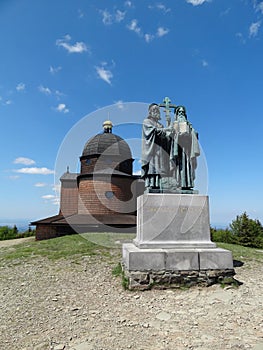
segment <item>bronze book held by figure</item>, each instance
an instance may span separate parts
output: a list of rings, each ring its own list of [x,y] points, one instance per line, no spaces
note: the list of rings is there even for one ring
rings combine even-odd
[[[188,122],[183,121],[177,122],[179,121],[175,121],[173,124],[173,127],[176,132],[176,133],[185,134],[189,134],[190,132],[190,126]]]

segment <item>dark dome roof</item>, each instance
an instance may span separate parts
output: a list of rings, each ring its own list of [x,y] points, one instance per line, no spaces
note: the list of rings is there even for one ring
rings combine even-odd
[[[119,156],[123,159],[132,159],[131,151],[127,142],[120,137],[114,134],[105,132],[106,133],[99,134],[95,136],[88,140],[84,147],[82,155],[83,156],[101,155],[102,154],[114,156]]]

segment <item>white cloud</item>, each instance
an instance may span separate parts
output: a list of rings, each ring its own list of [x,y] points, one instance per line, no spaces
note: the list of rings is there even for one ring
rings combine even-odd
[[[129,7],[132,7],[132,2],[130,1],[125,1],[124,5],[125,3],[125,6]]]
[[[136,34],[141,35],[141,29],[138,25],[138,21],[135,19],[133,19],[127,27],[128,29],[135,32]]]
[[[10,174],[9,179],[14,180],[16,180],[21,177],[18,175],[11,175]]]
[[[61,66],[56,67],[50,66],[49,71],[50,73],[54,75],[55,74],[59,72],[62,68]]]
[[[59,100],[61,100],[59,99],[63,96],[65,96],[65,94],[58,90],[52,91],[50,88],[46,87],[42,86],[44,85],[40,85],[38,88],[38,90],[42,93],[46,95],[52,95],[52,94],[56,96],[58,101]]]
[[[203,3],[211,1],[212,0],[186,0],[186,2],[192,4],[194,6],[202,5]]]
[[[61,184],[54,184],[52,188],[53,191],[57,193],[55,194],[59,194],[61,190]]]
[[[263,1],[259,2],[261,3],[255,4],[256,10],[261,12],[263,15]]]
[[[242,33],[238,32],[237,34],[236,32],[236,37],[239,39],[242,44],[245,44],[246,43],[246,39],[244,37]]]
[[[121,100],[117,101],[114,103],[116,104],[118,109],[123,110],[124,108],[124,102]]]
[[[157,9],[158,9],[166,13],[171,11],[171,9],[166,7],[164,4],[158,4],[156,5]]]
[[[58,197],[56,197],[51,200],[52,202],[52,204],[57,205],[61,204],[60,203],[60,198]]]
[[[56,110],[56,111],[64,113],[68,113],[69,111],[69,110],[64,103],[62,103],[58,104],[59,105],[55,108]]]
[[[35,161],[29,158],[23,157],[19,157],[17,158],[12,162],[15,164],[31,165],[35,164]]]
[[[145,34],[144,37],[146,42],[148,43],[154,39],[154,35],[150,34]]]
[[[141,170],[137,170],[133,172],[133,175],[141,175]]]
[[[153,5],[149,5],[148,8],[151,9],[155,9],[165,12],[163,13],[167,13],[171,11],[171,9],[166,7],[164,4],[160,3]]]
[[[56,194],[54,198],[52,199],[52,203],[55,205],[59,205],[60,203],[60,198],[61,184],[55,184],[52,188],[52,189],[55,193]]]
[[[65,48],[69,53],[81,53],[85,51],[87,51],[87,45],[86,47],[85,43],[81,42],[77,42],[73,45],[71,45],[67,43],[60,43],[59,46],[61,46]]]
[[[47,199],[54,199],[55,197],[55,195],[54,195],[48,194],[50,195],[44,195],[40,198]]]
[[[60,201],[59,197],[56,196],[51,194],[46,194],[48,195],[44,195],[40,198],[47,200],[47,201],[51,201],[52,204],[57,205],[58,205]]]
[[[230,13],[231,9],[231,7],[228,8],[220,13],[220,16],[226,16]]]
[[[63,96],[65,96],[65,94],[58,90],[55,91],[55,95],[56,95],[58,99]]]
[[[162,27],[159,27],[157,30],[157,34],[156,32],[157,37],[163,37],[163,36],[168,34],[169,30],[170,29],[166,29]]]
[[[67,33],[64,37],[65,42],[66,41],[70,41],[71,40],[71,36],[68,34]]]
[[[78,9],[79,18],[83,18],[85,14],[81,9]]]
[[[144,34],[144,38],[147,43],[148,43],[155,39],[156,38],[160,38],[168,34],[169,33],[169,29],[166,29],[162,27],[158,27],[157,30],[156,35],[150,34],[148,33]]]
[[[69,42],[71,39],[70,35],[66,35],[63,39],[59,39],[56,41],[56,45],[65,49],[70,53],[82,53],[89,50],[85,43],[81,42],[76,42],[75,44],[71,45]]]
[[[156,35],[148,33],[143,34],[142,28],[139,25],[138,27],[138,23],[137,19],[133,19],[127,26],[128,29],[134,32],[141,37],[143,37],[146,42],[148,43],[155,39],[156,38],[160,38],[168,34],[169,30],[169,29],[162,27],[158,27],[156,33]]]
[[[115,19],[117,23],[118,21],[118,23],[124,20],[126,12],[124,10],[123,12],[119,10],[117,10],[115,14]]]
[[[6,106],[13,104],[13,101],[9,99],[8,100],[4,100],[4,98],[0,96],[0,99],[1,105]]]
[[[113,20],[112,15],[105,9],[106,10],[101,10],[100,12],[102,15],[102,21],[105,25],[109,25],[112,24]]]
[[[46,95],[50,95],[52,93],[50,89],[47,87],[43,87],[45,86],[40,85],[38,88],[40,92],[46,94]]]
[[[100,79],[104,80],[106,82],[110,85],[111,85],[111,80],[113,77],[113,75],[111,71],[107,69],[106,69],[102,66],[98,67],[97,65],[95,68]]]
[[[24,83],[20,83],[16,86],[16,90],[19,91],[24,91],[25,89],[25,84]]]
[[[257,22],[255,22],[250,25],[249,30],[249,35],[250,37],[254,37],[257,36],[259,29],[261,25],[261,22],[259,21]]]
[[[34,186],[37,187],[43,187],[47,186],[47,184],[42,182],[37,182],[39,183],[35,183]]]
[[[203,67],[207,67],[208,66],[208,62],[207,61],[203,59],[202,62],[201,62]]]
[[[40,168],[34,167],[26,167],[28,168],[23,168],[15,170],[14,171],[14,172],[26,174],[30,174],[37,175],[35,174],[44,175],[54,174],[54,170],[51,170],[45,167]]]
[[[102,16],[102,22],[106,25],[110,25],[114,23],[119,23],[124,20],[126,12],[125,11],[115,10],[117,11],[113,14],[111,14],[108,10],[104,9],[106,10],[100,10],[100,12]]]

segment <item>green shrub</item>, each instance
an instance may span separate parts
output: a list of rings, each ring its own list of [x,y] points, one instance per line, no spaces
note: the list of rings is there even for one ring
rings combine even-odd
[[[234,219],[230,225],[231,234],[234,237],[235,243],[245,246],[255,248],[263,248],[263,229],[262,225],[259,220],[250,219],[246,212],[245,212]]]
[[[33,230],[30,228],[27,230],[23,232],[19,232],[16,225],[12,228],[8,226],[1,226],[0,229],[0,240],[6,240],[20,238],[28,237],[36,235],[35,234],[35,230]]]
[[[236,219],[232,221],[229,228],[221,229],[211,228],[211,237],[212,241],[226,243],[234,244],[238,244],[244,246],[254,248],[263,248],[263,227],[259,220],[250,219],[246,212],[236,217]]]
[[[4,240],[17,238],[16,237],[17,233],[17,229],[15,225],[14,228],[11,228],[7,226],[3,226],[1,227],[0,228],[0,240]]]
[[[211,237],[212,241],[218,242],[229,243],[235,243],[234,240],[234,236],[233,238],[232,234],[228,228],[224,229],[219,229],[211,228]]]

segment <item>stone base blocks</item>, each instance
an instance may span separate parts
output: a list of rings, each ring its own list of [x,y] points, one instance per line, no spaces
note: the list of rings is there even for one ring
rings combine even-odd
[[[204,285],[207,286],[214,284],[234,280],[228,279],[234,276],[233,262],[231,252],[220,248],[217,248],[207,249],[142,249],[135,246],[135,244],[128,243],[123,245],[123,262],[124,274],[128,281],[128,288],[141,290],[153,288],[174,288],[182,286]]]
[[[237,284],[237,281],[233,277],[233,270],[223,269],[225,270],[221,270],[179,271],[150,271],[146,272],[138,271],[124,271],[124,276],[128,282],[128,288],[131,290],[164,289],[171,288],[191,287],[195,285],[205,286],[207,287],[217,283],[225,284]]]
[[[129,289],[148,289],[156,285],[170,287],[181,285],[203,284],[208,285],[220,282],[231,277],[235,274],[233,266],[232,252],[219,248],[210,240],[210,230],[208,197],[194,194],[144,194],[138,198],[137,221],[137,234],[133,243],[123,244],[123,269],[128,282]]]

